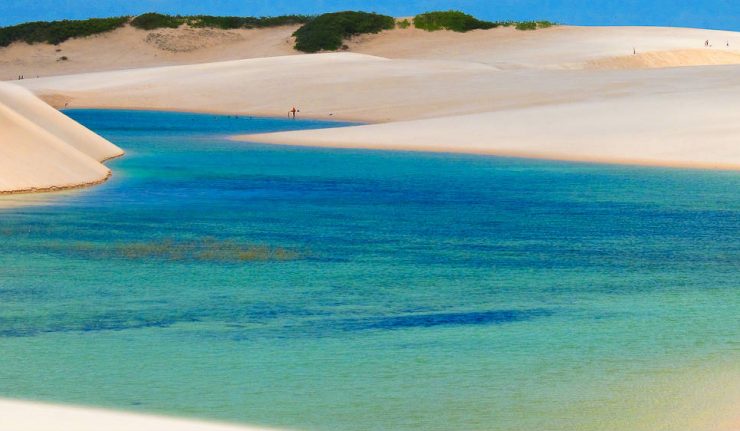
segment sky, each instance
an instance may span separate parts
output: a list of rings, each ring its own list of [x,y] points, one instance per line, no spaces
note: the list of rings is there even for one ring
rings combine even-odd
[[[396,16],[409,16],[426,11],[455,9],[465,11],[483,19],[494,20],[528,20],[545,19],[564,24],[581,25],[640,25],[692,27],[735,30],[740,31],[740,0],[490,0],[0,0],[0,27],[30,21],[133,15],[152,11],[174,14],[198,14],[252,16],[271,16],[285,14],[312,14],[344,10],[358,10],[371,11]]]

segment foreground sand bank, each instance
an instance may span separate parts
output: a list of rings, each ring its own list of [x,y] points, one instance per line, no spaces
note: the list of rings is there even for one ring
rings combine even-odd
[[[134,414],[98,409],[56,405],[31,402],[0,399],[0,429],[18,431],[48,431],[52,430],[65,431],[183,431],[269,431],[265,428],[261,428],[178,419],[156,416]]]

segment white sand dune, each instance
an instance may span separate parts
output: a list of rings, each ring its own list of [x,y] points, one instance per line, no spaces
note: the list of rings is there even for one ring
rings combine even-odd
[[[290,26],[253,30],[225,30],[183,27],[176,29],[161,29],[146,31],[126,26],[111,32],[88,37],[68,40],[58,45],[15,43],[0,49],[0,80],[13,80],[22,74],[27,79],[55,75],[172,65],[201,63],[294,54],[290,37],[298,26]]]
[[[46,431],[50,430],[65,431],[183,431],[268,431],[263,428],[250,427],[191,420],[185,420],[156,416],[117,412],[100,409],[55,405],[31,402],[0,399],[0,429],[11,431]]]
[[[519,31],[512,28],[502,28],[491,30],[479,30],[463,33],[443,31],[431,33],[411,28],[360,37],[349,43],[350,51],[397,59],[441,59],[483,63],[503,69],[569,69],[592,68],[600,64],[595,61],[617,57],[630,56],[636,51],[638,55],[650,52],[663,53],[670,58],[674,51],[698,50],[695,57],[686,57],[640,67],[670,67],[721,64],[728,64],[727,53],[740,54],[740,33],[734,32],[699,29],[663,27],[588,27],[559,26],[535,31]],[[710,40],[712,47],[704,49],[705,40]],[[602,64],[602,68],[613,68],[608,64]],[[736,57],[731,63],[740,64]]]
[[[394,59],[465,61],[491,65],[503,69],[568,69],[588,67],[615,67],[609,63],[603,64],[599,60],[633,55],[633,47],[640,54],[656,52],[670,57],[673,51],[700,50],[695,57],[678,59],[672,62],[658,62],[644,67],[668,67],[689,65],[739,63],[725,53],[740,53],[740,34],[733,32],[697,29],[649,27],[583,27],[560,26],[537,31],[524,32],[509,28],[459,33],[444,31],[430,33],[412,28],[391,30],[375,35],[357,37],[348,42],[349,51]],[[20,75],[30,78],[104,71],[202,63],[301,54],[293,49],[292,34],[299,26],[290,26],[252,30],[227,30],[181,27],[177,29],[161,29],[146,31],[127,26],[109,33],[65,41],[58,45],[15,43],[0,50],[0,80],[14,80]],[[704,40],[711,40],[712,49],[704,49]]]
[[[690,97],[669,96],[635,100],[625,99],[614,101],[589,101],[523,109],[344,128],[241,136],[235,139],[257,142],[292,145],[374,149],[469,153],[575,161],[723,169],[740,169],[740,123],[736,119],[736,101],[717,93],[711,105],[698,104]],[[703,119],[697,124],[694,120],[698,115]]]
[[[100,162],[123,154],[119,148],[80,125],[44,103],[27,90],[14,85],[0,83],[0,194],[35,191],[55,190],[95,184],[105,180],[110,174],[110,170]]]
[[[653,51],[631,55],[619,56],[598,59],[590,61],[585,64],[585,68],[606,69],[638,69],[680,67],[710,65],[740,64],[740,52],[734,51],[722,51],[707,49],[680,49],[669,51]]]

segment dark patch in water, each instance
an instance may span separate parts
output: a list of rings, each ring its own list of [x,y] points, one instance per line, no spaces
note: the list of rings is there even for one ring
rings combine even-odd
[[[139,318],[128,319],[124,316],[114,316],[110,315],[76,322],[71,322],[67,325],[31,326],[14,327],[11,325],[6,325],[0,322],[0,337],[32,337],[37,335],[53,333],[86,332],[121,331],[134,329],[157,328],[167,328],[177,323],[186,322],[198,322],[198,318],[186,315],[169,318],[147,318],[143,317]],[[10,326],[5,328],[2,326]]]
[[[33,250],[40,252],[52,252],[78,256],[89,259],[161,260],[166,261],[193,261],[235,263],[258,262],[281,262],[295,260],[303,258],[298,252],[281,247],[242,243],[234,241],[207,237],[189,241],[179,241],[168,239],[145,242],[125,242],[55,241],[41,243]]]
[[[498,310],[471,312],[439,313],[417,314],[377,318],[362,320],[356,322],[357,329],[380,329],[387,330],[413,328],[419,327],[423,328],[441,326],[488,325],[510,323],[527,320],[534,318],[552,315],[551,311],[543,309],[535,309],[531,310]]]

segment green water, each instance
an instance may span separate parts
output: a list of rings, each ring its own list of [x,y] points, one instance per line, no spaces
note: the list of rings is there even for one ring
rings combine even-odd
[[[124,148],[128,155],[110,163],[115,175],[107,184],[87,190],[51,196],[46,204],[0,210],[0,396],[100,406],[310,430],[709,430],[738,412],[740,388],[740,173],[590,165],[473,156],[275,147],[226,141],[227,134],[340,125],[329,123],[141,112],[72,110],[69,114]]]

